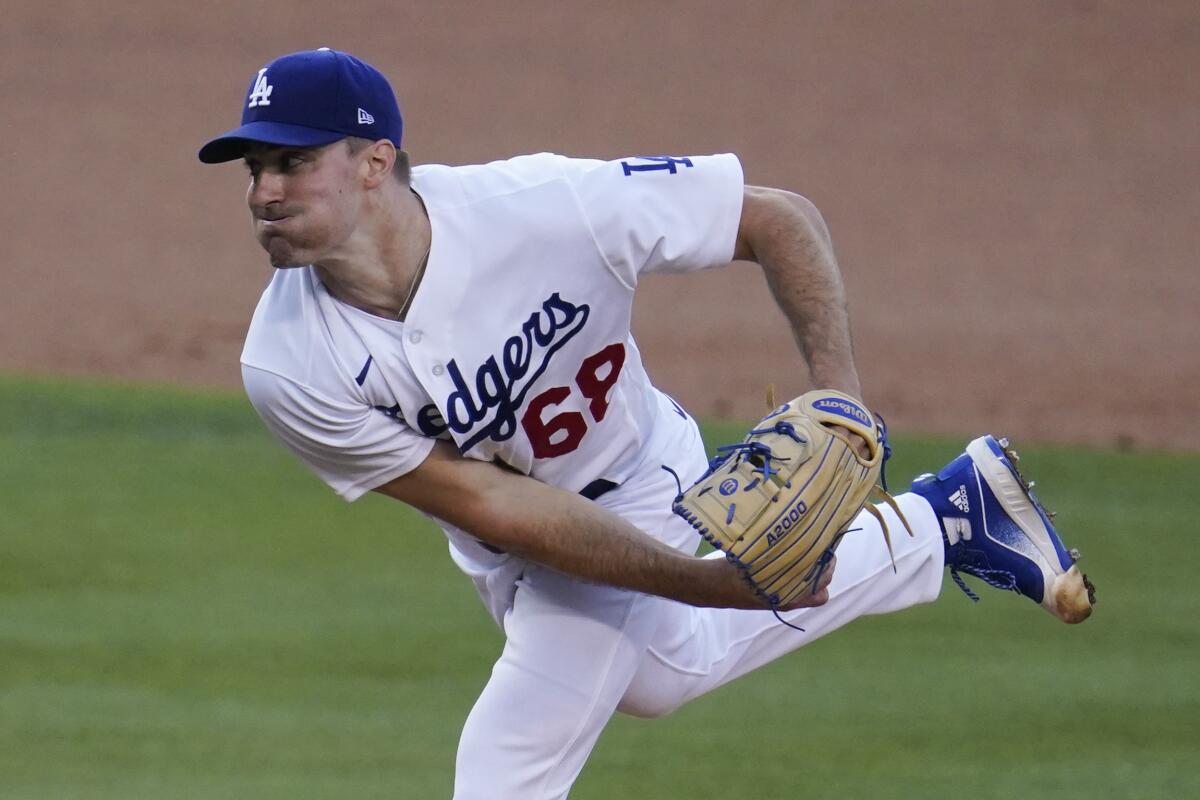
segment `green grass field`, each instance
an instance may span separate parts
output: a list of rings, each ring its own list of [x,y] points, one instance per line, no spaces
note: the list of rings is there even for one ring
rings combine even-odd
[[[240,396],[7,377],[0,387],[0,798],[449,798],[457,731],[502,642],[468,583],[450,564],[441,533],[399,504],[376,496],[345,505],[270,440]],[[1066,628],[1023,599],[988,590],[974,606],[949,581],[939,602],[890,617],[864,620],[660,721],[615,719],[571,795],[574,800],[702,798],[1172,798],[1200,797],[1200,601],[1195,585],[1200,457],[1025,446],[1023,459],[1099,589],[1094,618],[1078,628]],[[890,472],[896,484],[949,459],[963,442],[899,439]],[[741,425],[709,428],[711,439],[735,438]]]

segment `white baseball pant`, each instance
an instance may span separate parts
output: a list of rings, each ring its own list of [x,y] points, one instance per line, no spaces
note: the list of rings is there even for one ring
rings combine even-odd
[[[488,579],[475,579],[483,600],[500,622],[508,640],[489,680],[468,717],[459,743],[454,800],[556,800],[566,797],[606,723],[615,711],[646,718],[664,716],[683,704],[863,616],[891,612],[936,599],[942,582],[943,548],[939,526],[929,504],[921,497],[906,493],[896,499],[916,534],[910,538],[892,510],[879,506],[889,523],[895,555],[895,573],[875,517],[863,511],[839,546],[829,601],[822,607],[788,612],[783,616],[805,632],[783,625],[768,611],[697,608],[648,595],[582,581],[531,563],[507,568]],[[646,532],[681,549],[696,550],[696,532],[669,508],[678,488],[670,473],[650,464],[642,473],[598,501]],[[707,467],[698,430],[689,422],[677,470],[687,486]]]

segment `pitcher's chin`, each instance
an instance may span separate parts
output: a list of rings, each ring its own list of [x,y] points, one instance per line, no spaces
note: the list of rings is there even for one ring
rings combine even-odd
[[[306,266],[311,262],[300,257],[295,248],[288,242],[280,236],[267,234],[259,237],[260,244],[267,253],[272,266],[281,269]]]

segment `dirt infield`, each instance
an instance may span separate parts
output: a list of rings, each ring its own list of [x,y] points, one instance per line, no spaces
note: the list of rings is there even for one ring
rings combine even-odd
[[[393,77],[407,120],[406,144],[416,162],[466,163],[540,150],[605,157],[642,153],[738,152],[751,182],[790,187],[813,199],[830,224],[849,288],[864,389],[896,429],[964,434],[987,429],[1052,440],[1200,448],[1200,269],[1200,76],[1200,7],[1193,2],[934,2],[785,4],[765,2],[564,3],[290,2],[284,17],[277,4],[46,3],[20,0],[8,4],[2,33],[4,201],[0,306],[0,369],[96,374],[204,385],[236,385],[241,336],[269,270],[247,231],[239,167],[203,168],[194,159],[202,140],[235,123],[247,78],[272,54],[327,44],[359,53]],[[773,379],[782,395],[805,388],[804,372],[754,267],[745,265],[696,277],[647,280],[639,299],[636,333],[652,376],[699,414],[756,415],[762,383]]]

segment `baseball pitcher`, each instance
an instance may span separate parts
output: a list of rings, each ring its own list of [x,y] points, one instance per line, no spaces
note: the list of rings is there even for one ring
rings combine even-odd
[[[246,393],[269,430],[324,482],[349,502],[373,490],[422,510],[446,532],[451,559],[467,574],[507,641],[463,728],[454,779],[456,800],[548,800],[566,796],[613,712],[657,717],[864,615],[886,613],[937,598],[946,566],[969,595],[962,573],[1025,596],[1069,623],[1091,613],[1092,590],[1019,471],[1007,441],[981,436],[949,465],[893,498],[878,485],[889,449],[884,425],[864,402],[853,357],[844,291],[827,228],[811,202],[784,190],[747,186],[735,155],[629,157],[608,162],[539,154],[476,166],[409,166],[398,103],[385,76],[350,54],[326,48],[284,55],[255,70],[241,103],[241,125],[202,146],[201,162],[243,161],[254,234],[276,269],[253,316],[241,360]],[[810,369],[814,390],[780,405],[710,463],[691,415],[651,383],[630,330],[632,300],[643,275],[719,268],[735,259],[758,263]],[[695,555],[702,537],[718,548],[706,559]]]

